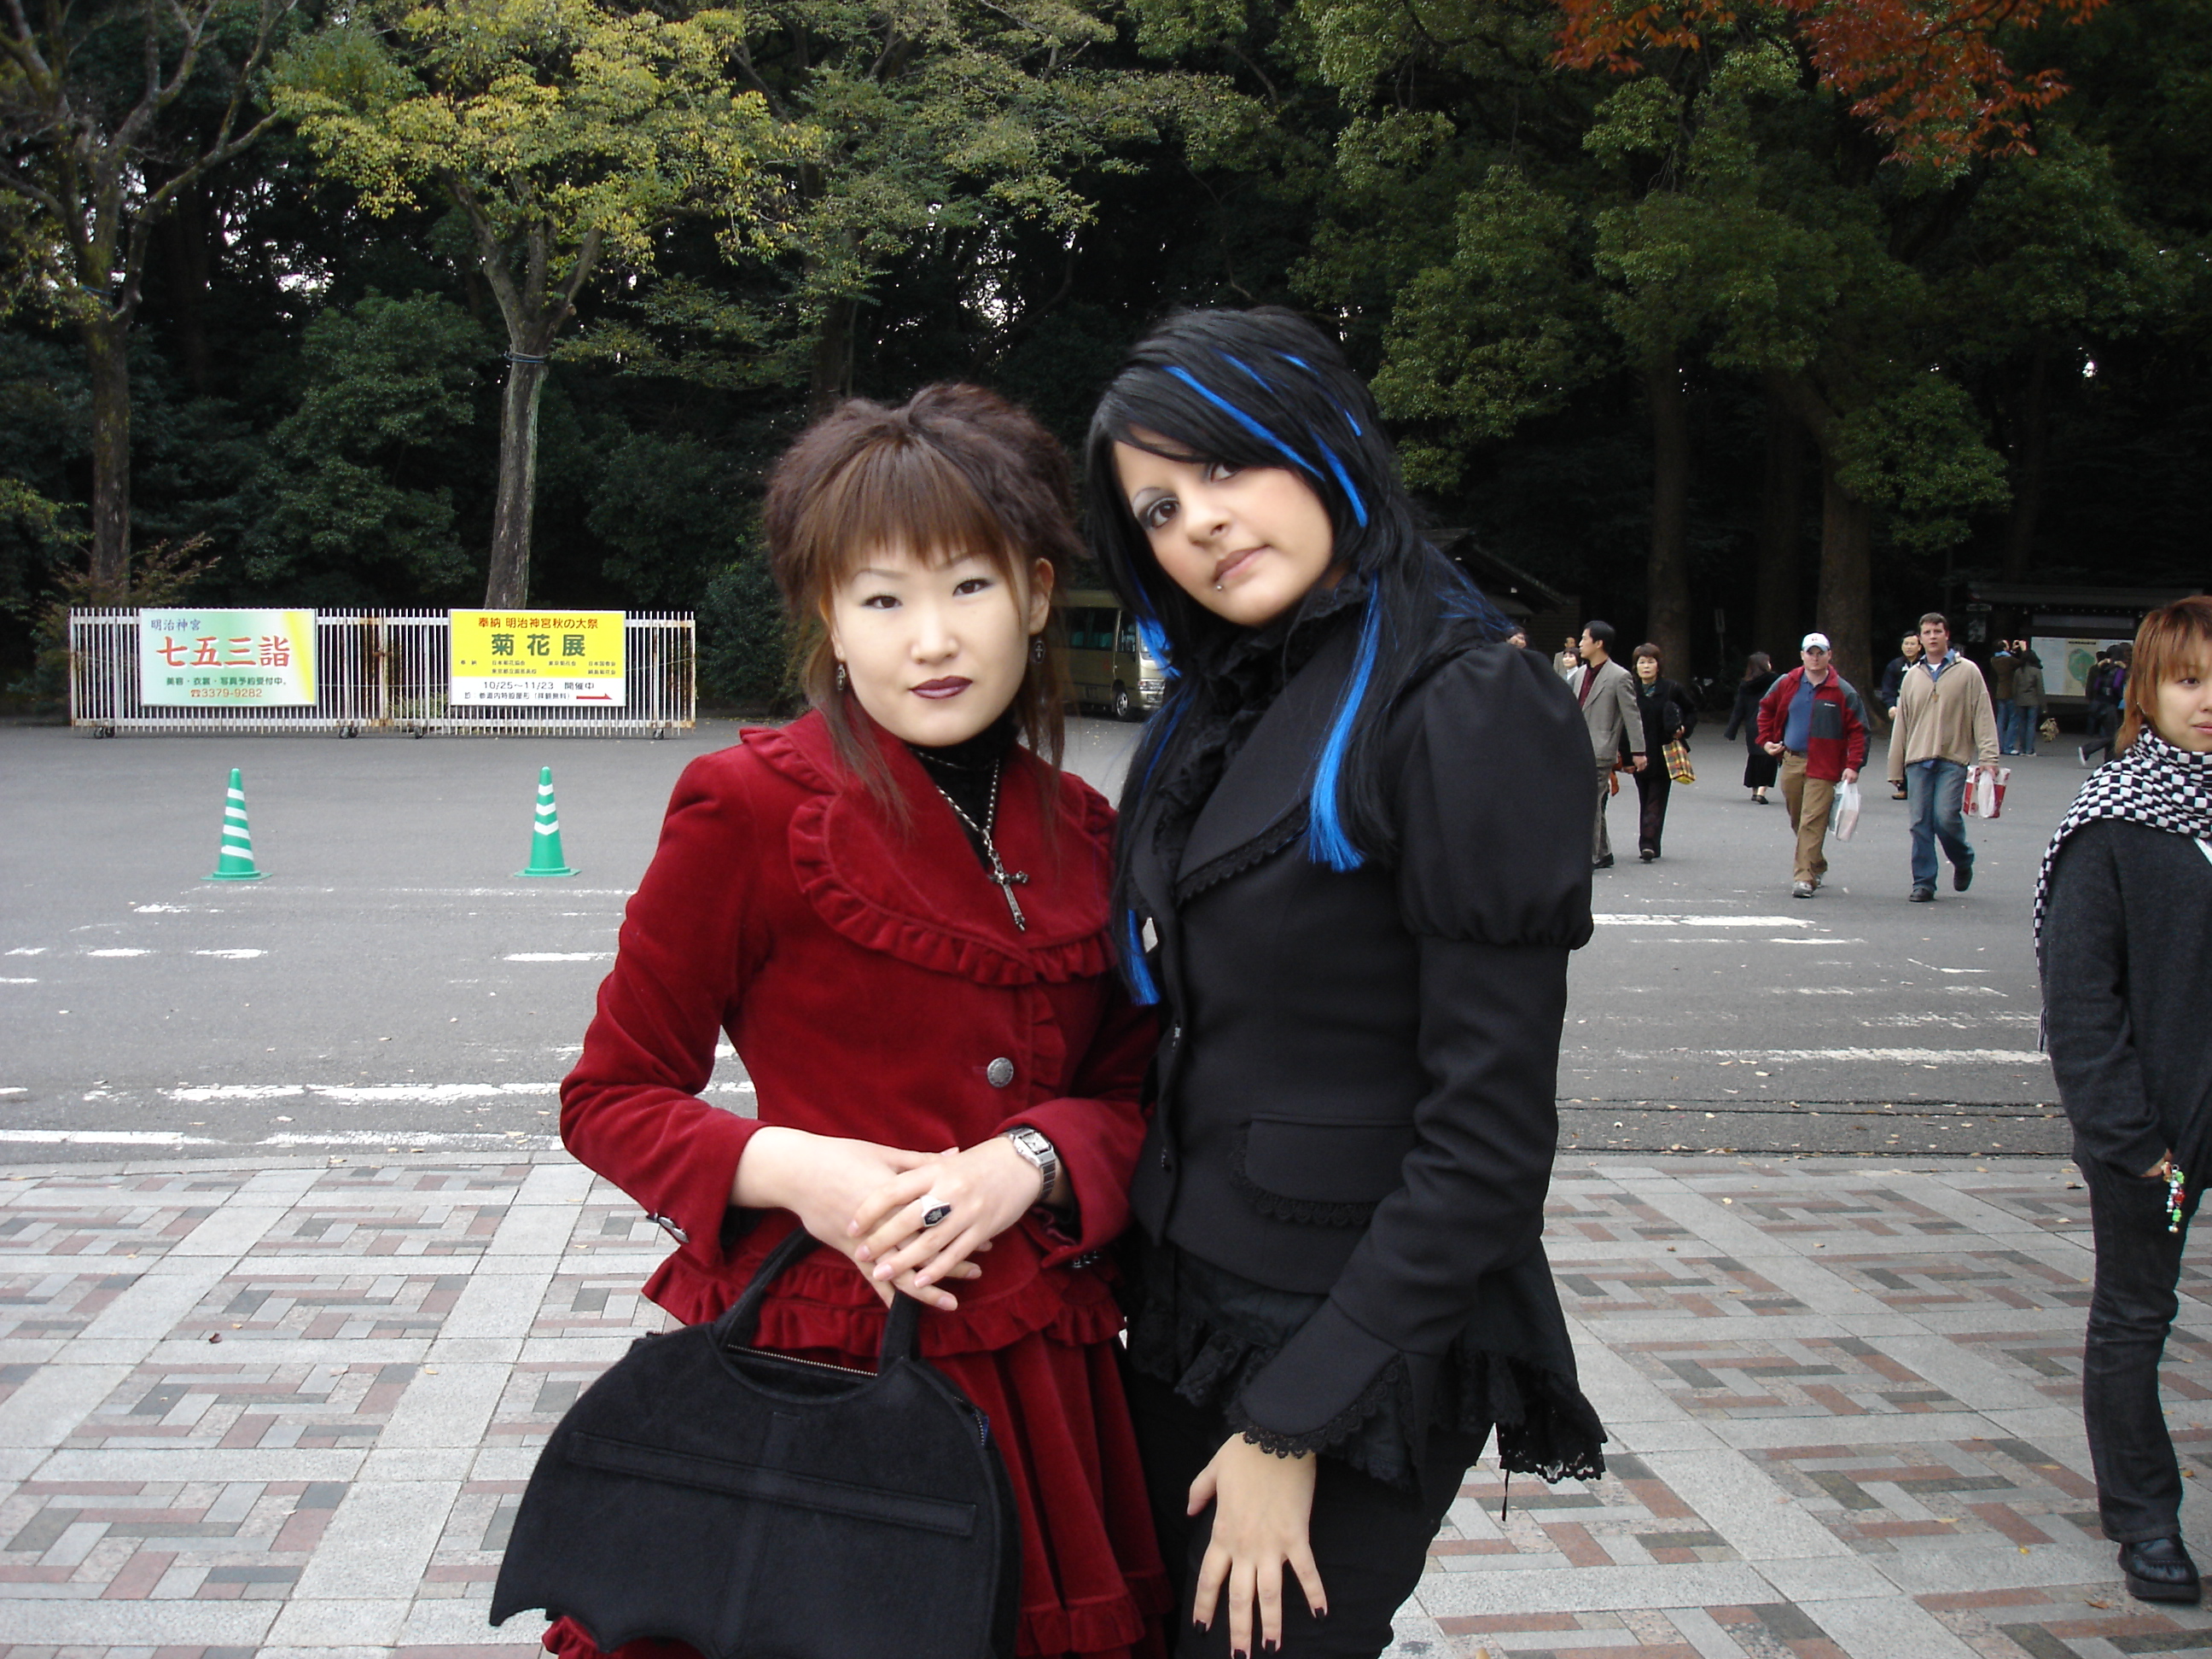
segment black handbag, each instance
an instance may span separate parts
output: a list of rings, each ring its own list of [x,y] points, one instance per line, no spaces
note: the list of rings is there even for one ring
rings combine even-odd
[[[817,1243],[802,1228],[774,1249],[736,1303],[717,1320],[641,1340],[575,1402],[550,1435],[524,1494],[494,1591],[491,1624],[532,1607],[574,1619],[604,1652],[641,1637],[681,1640],[711,1659],[1013,1659],[1022,1547],[1012,1486],[987,1417],[915,1351],[920,1303],[894,1297],[875,1374],[750,1348],[768,1285]]]

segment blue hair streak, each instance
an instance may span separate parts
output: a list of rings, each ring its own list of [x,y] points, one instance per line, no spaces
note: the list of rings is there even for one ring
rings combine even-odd
[[[1219,352],[1219,356],[1265,390],[1273,391],[1273,387],[1260,374],[1240,359],[1226,352]]]
[[[1207,387],[1181,367],[1170,365],[1164,372],[1182,381],[1227,415],[1252,434],[1285,455],[1299,469],[1319,477],[1319,471],[1297,451],[1244,411]]]
[[[1141,1005],[1157,1005],[1160,1000],[1158,988],[1150,973],[1145,957],[1138,919],[1133,910],[1124,910],[1125,946],[1123,958],[1133,999]]]
[[[1343,831],[1339,805],[1340,781],[1345,755],[1378,654],[1382,622],[1379,586],[1370,586],[1365,600],[1354,668],[1322,749],[1310,795],[1308,849],[1311,860],[1342,872],[1358,869],[1365,860]]]
[[[1364,529],[1368,524],[1368,514],[1362,499],[1347,472],[1333,449],[1309,428],[1310,433],[1349,501],[1358,525]]]

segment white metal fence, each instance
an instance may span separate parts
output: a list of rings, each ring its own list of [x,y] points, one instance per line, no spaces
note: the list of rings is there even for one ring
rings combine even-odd
[[[366,729],[451,734],[622,735],[655,734],[694,725],[696,701],[695,625],[690,612],[629,612],[625,616],[625,695],[622,706],[449,706],[450,618],[445,611],[322,611],[316,613],[316,702],[292,707],[150,707],[141,702],[140,624],[135,609],[73,609],[70,622],[71,722],[100,732],[331,732],[350,736]]]

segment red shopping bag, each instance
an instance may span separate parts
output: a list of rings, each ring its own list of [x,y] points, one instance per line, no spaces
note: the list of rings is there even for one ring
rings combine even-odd
[[[1967,814],[1993,820],[2000,817],[2011,772],[2009,768],[1976,769],[1970,784],[1965,809]]]

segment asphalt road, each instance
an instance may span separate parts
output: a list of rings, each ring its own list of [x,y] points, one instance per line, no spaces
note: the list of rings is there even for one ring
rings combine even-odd
[[[131,1146],[223,1156],[542,1145],[614,944],[623,901],[647,863],[668,792],[687,759],[735,740],[734,726],[715,722],[669,739],[203,738],[96,739],[64,728],[0,727],[0,1159],[18,1163],[129,1157]],[[1971,894],[1908,905],[1904,810],[1876,783],[1856,840],[1832,847],[1830,884],[1811,902],[1790,898],[1790,836],[1780,805],[1753,807],[1737,782],[1741,751],[1714,738],[1697,745],[1705,781],[1675,790],[1664,860],[1599,873],[1597,937],[1577,958],[1560,1082],[1563,1146],[1935,1154],[2063,1153],[2066,1139],[2036,1039],[2038,998],[2028,935],[2031,890],[2044,841],[2082,777],[2070,750],[2017,763],[2004,818],[1972,830],[1981,852]],[[228,769],[242,768],[262,883],[211,884]],[[539,765],[553,766],[571,879],[523,880]],[[1071,724],[1071,764],[1110,791],[1135,730],[1087,719]],[[713,1097],[744,1110],[749,1088],[733,1056],[721,1060]],[[1615,844],[1633,847],[1633,794],[1612,805]]]

